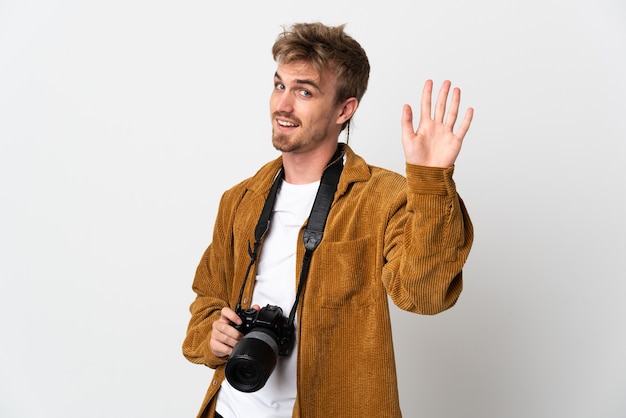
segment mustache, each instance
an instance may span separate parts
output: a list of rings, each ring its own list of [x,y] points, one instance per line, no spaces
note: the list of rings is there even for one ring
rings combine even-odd
[[[272,113],[272,119],[278,118],[278,117],[286,119],[296,124],[301,125],[301,121],[296,117],[295,117],[290,113],[277,111]]]

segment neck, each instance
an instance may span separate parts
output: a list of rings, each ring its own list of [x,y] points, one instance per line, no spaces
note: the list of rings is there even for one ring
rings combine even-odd
[[[300,153],[282,153],[285,181],[291,184],[307,184],[315,182],[321,179],[323,173],[337,149],[337,143],[331,143],[327,145],[308,152]]]

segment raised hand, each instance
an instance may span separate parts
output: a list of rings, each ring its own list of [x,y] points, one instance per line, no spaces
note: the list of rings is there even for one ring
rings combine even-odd
[[[422,93],[420,119],[417,130],[414,130],[413,119],[413,113],[410,105],[404,105],[402,117],[402,140],[407,163],[417,165],[446,168],[450,167],[454,164],[462,146],[463,139],[469,128],[473,117],[473,108],[469,108],[455,134],[454,127],[457,119],[460,101],[460,88],[454,88],[449,108],[446,115],[446,105],[451,86],[451,82],[447,80],[442,85],[435,105],[434,114],[432,114],[431,103],[433,84],[432,80],[427,80]]]

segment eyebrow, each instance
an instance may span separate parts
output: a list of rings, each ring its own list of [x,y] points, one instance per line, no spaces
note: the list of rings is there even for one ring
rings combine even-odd
[[[311,80],[307,79],[297,79],[296,78],[295,83],[301,85],[307,85],[311,86],[320,92],[322,92],[322,91],[318,85],[318,84]],[[282,81],[282,79],[278,73],[276,71],[274,77],[279,80]]]

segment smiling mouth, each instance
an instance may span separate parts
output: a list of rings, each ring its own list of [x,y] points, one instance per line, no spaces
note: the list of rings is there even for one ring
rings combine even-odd
[[[284,127],[298,127],[299,125],[299,124],[292,122],[278,119],[276,120],[278,125]]]

